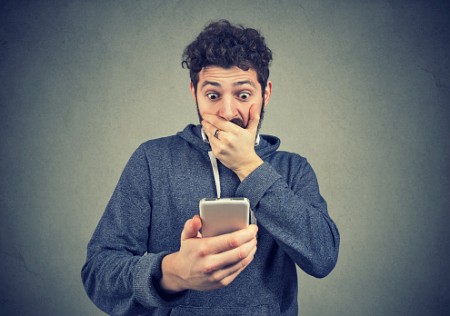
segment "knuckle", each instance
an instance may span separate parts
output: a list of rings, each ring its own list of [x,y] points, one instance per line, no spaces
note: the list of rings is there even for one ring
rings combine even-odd
[[[203,274],[210,274],[216,270],[215,266],[211,264],[206,264],[202,270]],[[212,274],[211,277],[213,276]]]
[[[211,274],[209,278],[209,281],[212,283],[219,283],[219,285],[222,280],[222,278],[217,274]]]
[[[242,268],[244,268],[249,265],[252,261],[253,260],[253,256],[249,256],[245,258],[246,259],[241,260],[241,264]]]
[[[220,143],[217,148],[217,151],[219,155],[223,155],[225,152],[225,148],[223,144],[224,143]]]
[[[239,258],[242,262],[243,259],[244,261],[245,259],[248,255],[247,251],[244,250],[246,249],[239,249],[238,254]]]
[[[238,239],[234,236],[231,236],[228,241],[228,246],[229,244],[230,249],[234,249],[234,248],[238,247],[239,243]]]
[[[223,144],[228,146],[228,145],[232,144],[233,141],[232,140],[233,137],[231,136],[227,136],[229,137],[223,137],[221,140]]]
[[[204,245],[203,245],[199,247],[197,251],[198,256],[204,258],[202,257],[206,257],[208,254],[208,247]]]

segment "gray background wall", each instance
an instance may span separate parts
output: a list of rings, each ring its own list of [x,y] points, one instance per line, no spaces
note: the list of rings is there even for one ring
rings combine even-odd
[[[184,48],[210,19],[226,18],[261,30],[275,53],[271,76],[275,88],[263,127],[263,133],[277,134],[283,140],[282,149],[297,152],[308,158],[317,173],[322,192],[341,233],[342,241],[338,265],[328,278],[317,280],[299,272],[301,315],[443,315],[450,310],[449,160],[450,156],[450,5],[447,1],[190,1],[0,1],[0,257],[0,315],[102,315],[85,295],[80,279],[80,270],[85,258],[85,248],[129,156],[140,143],[148,139],[172,134],[198,119],[188,89],[188,72],[180,68],[180,55]]]

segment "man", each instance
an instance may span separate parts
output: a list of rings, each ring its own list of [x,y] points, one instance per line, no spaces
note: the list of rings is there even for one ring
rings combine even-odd
[[[82,271],[82,278],[88,295],[99,308],[110,314],[121,315],[298,315],[296,264],[307,273],[319,278],[328,275],[336,264],[339,244],[339,232],[327,212],[326,203],[320,195],[315,174],[306,160],[299,155],[278,151],[279,138],[259,134],[264,108],[269,102],[273,85],[268,79],[272,53],[257,30],[232,25],[227,21],[210,23],[184,51],[183,65],[190,69],[190,90],[196,103],[201,125],[189,125],[177,135],[145,142],[135,151],[125,168],[111,199],[88,246],[87,260]],[[222,197],[247,197],[258,223],[241,230],[215,237],[201,238],[202,221],[198,215],[199,199],[218,196],[219,186]],[[214,163],[218,161],[218,168],[214,170]],[[221,176],[214,178],[215,170]]]

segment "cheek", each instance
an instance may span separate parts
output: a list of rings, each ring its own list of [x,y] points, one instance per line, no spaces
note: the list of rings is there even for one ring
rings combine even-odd
[[[249,124],[248,123],[249,117],[249,113],[248,109],[244,109],[241,111],[239,111],[240,116],[243,121],[244,121],[245,125]]]
[[[201,100],[197,100],[197,104],[200,114],[217,114],[218,111],[216,106],[211,105]]]

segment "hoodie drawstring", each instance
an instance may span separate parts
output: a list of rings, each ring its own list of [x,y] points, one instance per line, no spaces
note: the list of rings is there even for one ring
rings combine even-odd
[[[221,196],[221,190],[219,172],[218,167],[217,160],[212,151],[209,151],[208,153],[211,163],[212,166],[215,183],[217,198],[220,198]]]

